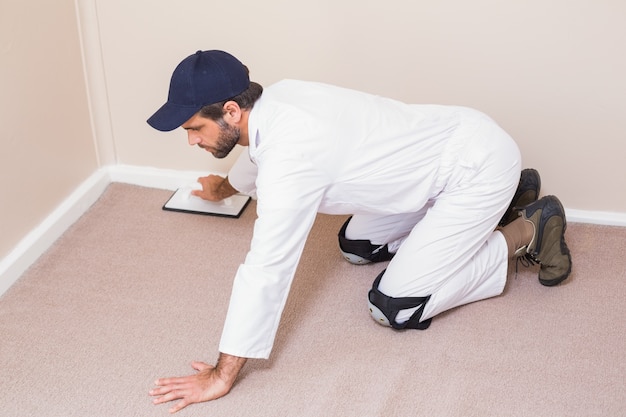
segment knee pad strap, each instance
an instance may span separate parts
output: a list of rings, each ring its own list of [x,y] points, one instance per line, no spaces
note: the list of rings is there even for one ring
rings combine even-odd
[[[371,315],[381,324],[385,324],[397,329],[417,329],[424,330],[428,328],[432,319],[430,319],[420,322],[421,317],[425,306],[430,298],[430,295],[423,297],[402,297],[398,298],[390,297],[382,293],[378,288],[379,283],[385,271],[384,269],[375,280],[368,295]],[[397,314],[402,310],[419,307],[406,322],[400,324],[395,321]]]
[[[348,224],[352,217],[349,217],[341,228],[338,235],[340,249],[344,255],[350,262],[355,263],[383,262],[392,259],[394,255],[389,253],[387,245],[373,245],[370,240],[351,240],[346,238],[345,234]],[[356,255],[356,257],[350,256],[351,255]]]

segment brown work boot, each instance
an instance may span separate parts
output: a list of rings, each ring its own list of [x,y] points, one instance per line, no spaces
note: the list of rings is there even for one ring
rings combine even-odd
[[[500,221],[499,226],[503,227],[510,223],[514,220],[519,217],[519,213],[522,208],[537,200],[539,196],[541,185],[541,181],[540,176],[537,170],[530,168],[521,171],[520,179],[518,187],[510,204],[507,210]]]
[[[531,223],[534,228],[533,238],[526,248],[526,258],[540,264],[539,279],[540,283],[546,286],[554,286],[566,279],[570,274],[572,265],[570,252],[565,241],[566,220],[564,210],[558,198],[554,196],[546,196],[524,208],[521,212],[523,219]]]

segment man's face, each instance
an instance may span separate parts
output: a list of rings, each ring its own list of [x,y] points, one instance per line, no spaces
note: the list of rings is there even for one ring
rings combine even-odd
[[[240,129],[236,126],[229,125],[223,118],[217,121],[202,117],[198,114],[196,114],[181,126],[188,132],[188,141],[191,146],[196,145],[207,151],[212,153],[215,157],[220,159],[226,157],[240,140]]]

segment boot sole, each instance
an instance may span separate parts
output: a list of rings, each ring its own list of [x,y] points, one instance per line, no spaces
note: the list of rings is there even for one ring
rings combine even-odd
[[[569,262],[569,266],[567,271],[564,275],[560,277],[555,279],[549,280],[538,278],[539,281],[542,285],[550,287],[555,286],[567,279],[571,272],[572,266],[571,255],[569,250],[563,238],[561,240],[561,248],[562,252],[566,253],[568,257]]]
[[[563,231],[560,240],[560,244],[561,252],[567,254],[569,264],[568,269],[565,274],[555,279],[547,280],[539,278],[540,283],[545,286],[556,286],[562,282],[570,275],[572,267],[571,254],[569,249],[565,241],[565,234],[567,227],[567,223],[564,209],[559,199],[554,196],[546,196],[544,199],[557,203],[556,209],[553,207],[548,218],[558,214],[563,219]],[[541,208],[545,209],[547,204],[539,205],[531,212],[527,212],[528,218],[532,217],[535,211]]]

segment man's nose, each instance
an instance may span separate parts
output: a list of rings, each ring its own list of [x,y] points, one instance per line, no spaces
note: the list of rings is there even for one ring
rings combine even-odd
[[[188,142],[190,146],[198,145],[197,144],[201,142],[200,141],[199,137],[193,132],[192,131],[188,131]]]

